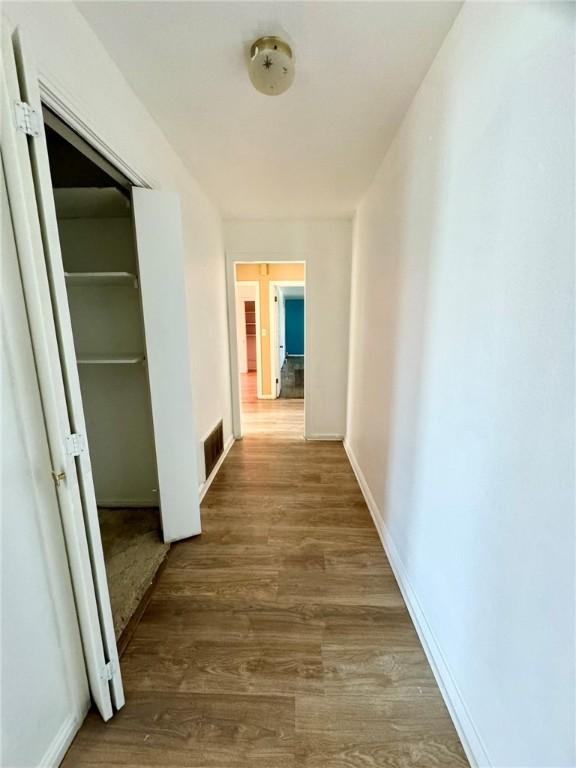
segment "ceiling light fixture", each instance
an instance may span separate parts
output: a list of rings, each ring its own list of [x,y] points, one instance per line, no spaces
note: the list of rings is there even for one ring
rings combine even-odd
[[[262,93],[268,95],[278,95],[286,91],[292,83],[294,78],[294,63],[291,47],[279,37],[271,36],[266,36],[258,39],[251,45],[249,71],[251,81],[255,88]]]

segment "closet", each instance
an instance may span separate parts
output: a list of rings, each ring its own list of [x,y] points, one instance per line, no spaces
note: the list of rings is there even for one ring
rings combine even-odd
[[[48,445],[47,459],[34,470],[51,484],[58,508],[85,669],[92,700],[105,720],[125,704],[118,641],[171,542],[201,533],[199,494],[200,446],[195,430],[191,358],[189,300],[187,290],[188,269],[178,194],[148,179],[121,158],[71,106],[41,85],[21,31],[5,26],[0,69],[0,105],[2,109],[2,159],[17,251],[18,271],[24,299]],[[39,509],[48,508],[49,498],[38,497]],[[78,681],[70,681],[82,700]]]
[[[140,287],[132,217],[129,183],[116,172],[112,178],[58,133],[58,127],[65,136],[68,129],[47,112],[45,121],[55,127],[46,129],[48,150],[62,260],[92,468],[116,639],[121,638],[169,550],[162,539],[157,472]]]

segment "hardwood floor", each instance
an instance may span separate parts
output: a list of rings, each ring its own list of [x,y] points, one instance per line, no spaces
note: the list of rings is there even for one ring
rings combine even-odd
[[[279,440],[304,438],[304,399],[277,399],[273,400],[257,399],[256,372],[241,374],[242,414],[242,429],[245,436],[272,438]]]
[[[457,768],[468,764],[423,652],[342,446],[337,443],[311,443],[294,437],[270,438],[259,432],[234,445],[202,504],[203,535],[173,546],[156,589],[122,661],[127,703],[108,725],[91,712],[65,759],[64,766],[103,766],[207,768],[433,768]]]

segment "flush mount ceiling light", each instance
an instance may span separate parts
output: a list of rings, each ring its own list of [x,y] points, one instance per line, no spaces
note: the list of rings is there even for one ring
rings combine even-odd
[[[255,88],[262,93],[268,95],[278,95],[286,91],[292,83],[294,78],[294,64],[292,51],[288,43],[276,36],[266,36],[258,39],[251,45],[249,69],[250,78]]]

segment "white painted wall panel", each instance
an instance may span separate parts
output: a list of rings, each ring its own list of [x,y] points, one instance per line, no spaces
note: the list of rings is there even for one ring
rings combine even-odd
[[[225,223],[226,252],[229,266],[235,261],[304,261],[306,265],[306,355],[306,435],[311,438],[344,436],[346,421],[346,408],[352,226],[350,221],[343,219],[315,220],[229,221]]]
[[[358,212],[355,228],[350,379],[347,440],[378,508],[380,516],[459,697],[456,706],[482,765],[538,767],[574,765],[574,336],[574,6],[566,4],[466,4],[439,53]]]

